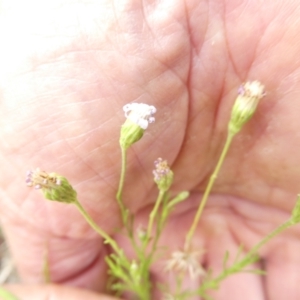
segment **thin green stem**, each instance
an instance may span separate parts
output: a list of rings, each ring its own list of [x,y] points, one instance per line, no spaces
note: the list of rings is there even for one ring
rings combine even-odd
[[[121,212],[122,221],[127,231],[128,235],[128,236],[135,251],[138,254],[139,258],[141,254],[139,249],[134,238],[132,230],[132,219],[129,219],[129,212],[125,206],[122,200],[122,194],[125,181],[126,168],[127,160],[127,149],[121,146],[121,155],[122,159],[121,172],[118,189],[116,196],[117,201]]]
[[[49,261],[48,244],[47,247],[45,250],[43,261],[43,273],[44,281],[46,284],[51,283],[51,277]]]
[[[150,253],[147,258],[148,264],[151,264],[153,256],[156,250],[158,241],[159,239],[164,226],[164,219],[162,215],[161,214],[157,220],[156,233],[155,233],[151,249]],[[164,192],[160,191],[158,197],[156,201],[156,204],[157,208],[154,207],[154,208],[151,213],[153,213],[154,216],[157,214],[152,212],[154,212],[155,209],[157,211],[160,204],[165,197],[166,192]],[[146,242],[149,242],[150,237],[152,230],[152,228],[150,228],[150,220],[149,222],[147,234],[147,238]],[[163,210],[162,214],[163,214],[166,207],[165,202],[164,204]],[[150,213],[150,217],[151,219],[151,215]]]
[[[153,209],[152,210],[149,216],[149,221],[147,229],[146,238],[142,246],[141,254],[142,256],[142,261],[141,259],[142,267],[142,272],[141,272],[144,279],[144,288],[145,294],[150,300],[150,289],[151,285],[149,282],[149,268],[152,261],[153,254],[154,254],[159,236],[158,231],[159,233],[158,227],[157,228],[156,233],[158,233],[154,236],[154,240],[153,242],[151,251],[149,255],[147,257],[146,253],[146,249],[148,245],[151,238],[151,235],[154,221],[157,216],[157,214],[159,207],[163,200],[166,192],[164,191],[159,191],[159,193]],[[157,224],[157,226],[161,225]]]
[[[127,225],[128,213],[124,204],[122,200],[122,193],[124,185],[125,180],[126,166],[127,161],[126,152],[126,148],[122,147],[121,148],[122,162],[120,179],[118,189],[116,196],[116,197],[119,207],[120,208],[122,217],[123,225]]]
[[[122,251],[114,240],[104,231],[97,225],[91,217],[86,211],[78,200],[77,199],[75,203],[74,203],[80,212],[91,227],[105,240],[105,243],[109,244],[117,254],[121,255],[122,253]]]
[[[286,229],[292,226],[293,224],[294,223],[290,220],[289,220],[282,224],[278,227],[272,232],[265,237],[256,245],[251,249],[248,253],[240,262],[243,266],[243,263],[248,261],[255,253],[257,253],[260,248],[274,237],[279,234]]]
[[[154,220],[157,215],[157,212],[160,205],[164,197],[165,193],[164,191],[159,191],[159,194],[154,207],[150,214],[149,218],[149,222],[147,232],[147,240],[149,240],[151,236]]]
[[[210,177],[208,184],[203,195],[203,197],[197,211],[192,224],[186,236],[185,245],[185,249],[188,249],[190,245],[192,238],[194,234],[199,221],[211,190],[220,170],[230,146],[233,138],[235,134],[234,134],[229,131],[228,130],[227,138],[220,157],[214,171]]]
[[[175,299],[178,299],[181,294],[182,290],[182,286],[184,277],[184,273],[181,272],[181,273],[176,276],[176,284],[175,295]]]

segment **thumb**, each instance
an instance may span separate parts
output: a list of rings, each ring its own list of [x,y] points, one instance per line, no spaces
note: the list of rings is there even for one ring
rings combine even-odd
[[[81,299],[90,300],[118,300],[116,298],[109,296],[97,294],[93,292],[81,289],[51,284],[49,285],[9,285],[5,286],[5,289],[12,293],[19,300],[70,300],[70,299],[75,300],[83,300]],[[0,296],[0,300],[6,300],[5,298]]]

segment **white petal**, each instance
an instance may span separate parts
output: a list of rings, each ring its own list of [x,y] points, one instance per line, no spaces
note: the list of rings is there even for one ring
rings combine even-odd
[[[137,123],[137,125],[139,125],[142,129],[146,130],[148,126],[148,121],[144,119],[140,118]]]

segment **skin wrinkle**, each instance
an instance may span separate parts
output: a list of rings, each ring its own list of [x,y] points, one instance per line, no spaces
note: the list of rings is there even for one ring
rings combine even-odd
[[[228,195],[228,193],[226,197],[230,203],[230,207],[236,211],[237,215],[241,215],[244,218],[249,219],[250,215],[249,211],[252,206],[255,211],[251,217],[253,221],[261,220],[266,214],[268,212],[267,216],[271,217],[266,221],[270,222],[270,221],[275,224],[278,224],[283,221],[289,218],[290,214],[290,212],[286,212],[276,207],[270,207],[269,205],[265,205],[256,203],[251,200],[246,198],[247,197],[243,197],[243,201],[244,207],[241,207],[242,203],[240,202],[240,198],[233,195]],[[258,215],[258,204],[259,206],[259,210],[261,211]],[[273,216],[276,214],[276,217]]]
[[[234,59],[235,55],[233,54],[230,46],[229,37],[227,33],[228,31],[226,20],[227,13],[226,12],[226,5],[224,8],[223,23],[225,27],[224,34],[224,39],[226,46],[226,47],[228,50],[228,56],[231,63],[231,65],[233,68],[234,74],[239,78],[240,82],[244,82],[245,80],[246,79],[250,77],[248,75],[251,67],[251,63],[249,63],[248,67],[246,70],[246,74],[243,76],[241,76]]]
[[[190,50],[191,48],[190,56],[192,61],[192,49],[195,49],[195,52],[196,56],[200,57],[197,47],[198,48],[201,50],[203,45],[204,39],[208,30],[208,17],[205,23],[206,25],[204,29],[203,30],[203,34],[198,36],[204,37],[200,40],[202,40],[202,42],[195,41],[195,36],[194,32],[197,32],[191,29],[194,27],[191,23],[191,21],[193,18],[194,9],[190,9],[190,14],[188,11],[188,4],[191,1],[185,0],[186,16],[186,22],[188,30],[188,34],[190,42]],[[207,11],[203,13],[203,14],[207,13]],[[192,65],[190,62],[190,66]]]
[[[213,117],[212,124],[212,136],[215,136],[218,131],[218,122],[220,118],[223,114],[224,101],[220,100],[224,98],[225,89],[224,91],[225,83],[225,75],[223,78],[222,84],[220,87],[219,95],[217,95],[216,99],[220,99],[217,106]],[[224,30],[223,33],[224,37],[225,47],[227,50],[226,55],[227,53],[229,63],[227,63],[227,65],[224,69],[225,73],[229,71],[228,65],[229,65],[233,66],[234,74],[235,76],[239,77],[234,62],[232,54],[230,53],[230,49],[228,45],[228,38],[226,24],[226,5],[224,5],[223,10],[221,14],[222,16],[221,18]],[[210,143],[211,146],[209,152],[212,152],[211,148],[214,149],[222,149],[224,143],[225,142],[219,139],[219,147]],[[210,173],[211,173],[213,169],[209,170],[211,171],[208,171],[205,177],[208,177]],[[221,131],[225,131],[224,129]]]
[[[146,7],[145,2],[144,0],[140,0],[141,4],[140,10],[142,15],[143,23],[144,24],[145,24],[149,31],[154,41],[155,39],[156,41],[156,36],[152,30],[150,25],[147,19],[147,15],[148,15],[146,12]]]
[[[97,251],[91,261],[85,265],[81,264],[79,270],[78,268],[77,272],[72,271],[72,273],[68,276],[64,274],[64,277],[55,276],[55,282],[62,284],[69,282],[77,278],[77,277],[81,277],[85,273],[90,271],[91,269],[99,266],[99,262],[101,265],[104,265],[104,256],[103,252],[108,252],[103,250],[108,247],[106,246],[102,247],[102,251],[100,252]],[[61,272],[61,264],[59,263],[65,263],[65,258],[63,258],[58,264],[56,260],[56,267],[55,264],[52,268],[52,273],[50,269],[50,271],[53,277],[53,272],[55,275],[55,268],[57,271],[58,276]]]
[[[249,237],[249,232],[252,236],[251,240],[253,241],[255,236],[256,243],[263,238],[263,237],[266,233],[266,232],[262,232],[262,230],[259,231],[254,225],[253,227],[253,222],[249,221],[249,219],[245,219],[243,220],[241,216],[237,215],[234,216],[235,220],[233,225],[233,222],[229,222],[229,226],[228,227],[236,243],[236,245],[238,245],[242,244],[243,246],[243,250],[249,251],[253,245],[250,241],[244,242],[247,240],[246,236]],[[244,233],[243,240],[241,240],[241,236],[237,233],[236,226],[236,224],[239,224],[239,226],[244,226],[247,230],[247,236],[245,232]],[[237,211],[233,207],[233,214]],[[275,229],[278,224],[274,224],[274,229]],[[261,225],[261,220],[259,222]],[[267,233],[270,232],[268,230]]]
[[[185,18],[186,29],[185,32],[187,33],[189,42],[189,52],[188,69],[186,81],[186,84],[188,96],[188,102],[186,116],[186,120],[188,120],[188,118],[191,113],[190,111],[191,107],[191,93],[189,87],[191,76],[192,71],[191,73],[192,67],[191,69],[192,63],[192,55],[194,44],[193,46],[191,35],[191,27],[189,22],[189,18],[187,4],[184,0]],[[172,163],[172,168],[174,165],[174,171],[176,168],[176,164],[180,156],[184,146],[184,142],[190,137],[186,134],[185,136],[182,140],[180,147],[176,156]],[[188,124],[186,121],[185,128],[186,128]],[[175,182],[176,184],[176,180],[175,178]]]
[[[214,148],[212,149],[216,149],[219,147],[213,147],[211,143],[209,148],[208,146],[208,149]],[[216,128],[217,127],[213,124],[212,128]],[[209,172],[208,167],[206,173],[207,175]],[[221,98],[223,97],[219,96],[218,99],[223,99]],[[211,151],[207,150],[208,153],[211,153]],[[220,92],[220,95],[222,94],[221,90]],[[192,124],[191,122],[190,124]],[[220,141],[219,143],[221,143]],[[217,113],[217,110],[216,111]],[[212,169],[212,166],[211,167]],[[204,177],[205,179],[205,176]]]

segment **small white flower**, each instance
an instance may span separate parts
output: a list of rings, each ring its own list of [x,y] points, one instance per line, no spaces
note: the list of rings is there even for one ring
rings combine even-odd
[[[152,116],[156,113],[156,108],[153,106],[142,103],[130,103],[125,105],[124,105],[123,109],[125,113],[125,117],[142,128],[144,130],[146,130],[149,124],[149,123],[153,123],[156,119]]]
[[[241,130],[245,123],[249,121],[255,112],[258,104],[261,99],[266,95],[264,87],[259,81],[255,81],[251,82],[247,82],[240,86],[238,90],[238,95],[232,109],[230,122],[229,125],[229,129],[232,134],[236,134]]]
[[[249,82],[249,81],[240,86],[239,91],[240,94],[246,94],[249,96],[261,98],[265,95],[265,87],[259,81],[255,80],[256,81]]]

